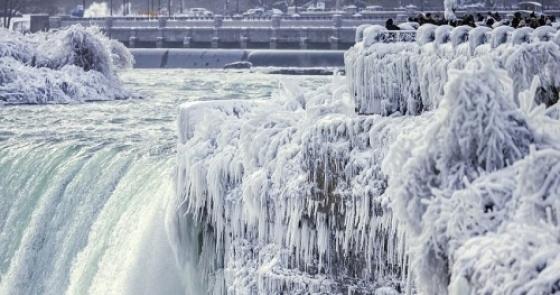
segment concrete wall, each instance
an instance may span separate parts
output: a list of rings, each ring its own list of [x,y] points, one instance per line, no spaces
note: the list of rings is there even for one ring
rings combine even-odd
[[[342,16],[335,16],[331,19],[311,18],[296,19],[275,17],[270,19],[252,20],[243,20],[223,19],[220,15],[212,19],[196,19],[188,18],[176,19],[161,17],[157,19],[117,18],[93,18],[89,19],[71,18],[58,18],[54,17],[50,19],[50,28],[58,28],[78,24],[86,26],[97,26],[102,27],[106,34],[132,48],[233,48],[244,49],[248,48],[257,49],[346,49],[353,45],[356,26],[365,23],[374,24],[381,23],[372,18],[352,21],[343,21]]]
[[[327,51],[321,50],[248,50],[232,49],[228,50],[220,49],[131,49],[136,61],[135,68],[222,68],[229,64],[243,62],[249,62],[255,67],[301,67],[305,68],[314,67],[344,67],[344,51],[338,50],[331,50]]]
[[[49,30],[50,26],[49,21],[49,16],[46,14],[35,14],[30,16],[30,31],[33,33],[41,31],[45,31]]]

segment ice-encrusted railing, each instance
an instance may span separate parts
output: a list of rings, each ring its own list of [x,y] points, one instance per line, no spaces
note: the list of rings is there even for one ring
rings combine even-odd
[[[380,115],[362,116],[355,111],[354,97],[338,80],[314,92],[303,93],[290,85],[269,101],[225,101],[189,103],[181,106],[179,122],[177,197],[173,221],[180,226],[174,232],[179,256],[184,264],[199,263],[205,274],[206,292],[222,294],[296,294],[319,293],[395,294],[406,293],[439,294],[465,294],[478,293],[501,294],[525,293],[546,294],[557,292],[560,279],[560,219],[560,110],[557,103],[541,99],[549,78],[556,66],[557,44],[541,40],[520,51],[518,46],[500,47],[503,52],[515,51],[521,57],[515,66],[531,82],[527,89],[517,88],[517,79],[491,55],[481,54],[491,46],[477,46],[473,56],[453,60],[461,67],[440,66],[446,80],[439,95],[436,90],[426,94],[431,107],[417,109],[416,116]],[[433,67],[438,56],[418,49],[415,59]],[[376,47],[389,51],[399,43],[380,44]],[[184,230],[185,224],[196,224],[194,238],[191,230]],[[472,54],[468,46],[461,46],[465,56]],[[377,81],[368,80],[366,86],[372,87]],[[401,42],[403,47],[417,45]],[[350,75],[347,80],[358,79]]]
[[[388,114],[396,112],[415,114],[436,108],[443,95],[443,88],[447,80],[448,69],[461,69],[471,59],[483,56],[491,57],[490,61],[500,68],[506,69],[512,78],[518,82],[515,86],[516,94],[529,87],[534,75],[539,75],[542,87],[537,99],[551,104],[557,101],[560,82],[557,73],[560,60],[556,46],[550,43],[560,44],[560,33],[553,28],[546,26],[535,29],[527,28],[514,29],[505,26],[492,29],[485,27],[471,28],[467,26],[458,27],[426,25],[419,27],[413,40],[402,42],[402,38],[393,38],[394,33],[379,26],[361,26],[356,31],[356,44],[345,55],[348,90],[354,97],[357,112],[364,114]],[[392,46],[385,46],[390,42]]]

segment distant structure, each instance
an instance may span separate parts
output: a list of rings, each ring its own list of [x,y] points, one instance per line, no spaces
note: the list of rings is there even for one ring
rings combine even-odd
[[[106,2],[109,6],[112,2],[112,10],[114,15],[129,14],[141,14],[162,12],[166,13],[170,11],[172,15],[184,14],[193,8],[204,8],[216,14],[229,15],[242,14],[252,8],[260,7],[266,10],[277,9],[287,12],[289,7],[296,7],[298,13],[309,11],[319,13],[323,5],[314,5],[319,1],[297,0],[276,1],[270,0],[219,0],[215,1],[199,0],[109,0],[103,1],[97,0],[29,0],[22,12],[68,15],[79,5],[88,7],[94,2]],[[367,7],[377,10],[387,10],[404,9],[408,7],[413,7],[419,10],[444,11],[444,1],[439,0],[324,0],[324,10],[335,10],[338,2],[338,9],[352,9],[352,5],[358,10]],[[478,10],[515,9],[520,3],[528,1],[518,0],[456,0],[459,9]],[[560,0],[538,0],[533,2],[541,5],[544,10],[560,9]]]

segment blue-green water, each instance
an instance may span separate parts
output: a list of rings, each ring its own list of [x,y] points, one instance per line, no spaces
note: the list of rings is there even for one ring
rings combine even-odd
[[[328,77],[281,76],[265,74],[177,70],[135,70],[121,74],[123,80],[128,87],[143,95],[144,99],[64,105],[0,107],[0,294],[189,294],[193,292],[175,263],[172,247],[167,238],[166,213],[174,208],[167,208],[174,195],[173,173],[175,162],[176,124],[177,106],[184,102],[196,100],[233,99],[268,99],[278,88],[280,83],[297,83],[304,89],[316,88],[328,81]]]

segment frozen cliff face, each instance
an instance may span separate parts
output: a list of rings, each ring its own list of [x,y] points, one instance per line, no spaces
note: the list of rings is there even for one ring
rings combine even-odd
[[[130,93],[123,89],[116,75],[116,71],[131,67],[133,59],[129,51],[120,43],[110,40],[95,28],[84,28],[80,26],[74,26],[63,30],[26,35],[6,30],[0,30],[0,103],[42,103],[75,102],[101,100],[122,99],[129,97]]]
[[[190,260],[200,264],[207,292],[217,294],[313,294],[336,293],[365,294],[452,294],[507,293],[547,294],[557,292],[560,279],[559,198],[560,106],[542,93],[557,85],[552,75],[558,46],[548,41],[515,45],[508,42],[491,47],[491,35],[484,34],[483,47],[472,56],[465,38],[471,31],[425,30],[425,39],[439,40],[439,44],[403,42],[387,44],[375,27],[364,29],[364,37],[374,41],[368,48],[361,42],[346,53],[347,69],[346,84],[338,77],[329,85],[310,93],[303,93],[292,85],[285,85],[283,90],[268,101],[216,101],[184,104],[180,109],[175,224],[196,223],[195,229],[172,231],[180,261]],[[189,251],[185,240],[197,236],[198,251]],[[518,81],[520,71],[531,78]]]
[[[541,80],[541,88],[536,97],[537,102],[550,105],[558,101],[558,90],[560,86],[557,73],[560,66],[560,46],[553,41],[554,35],[551,28],[540,30],[533,35],[532,29],[524,28],[514,30],[508,27],[498,27],[494,30],[484,27],[479,27],[472,29],[465,27],[452,28],[448,26],[423,25],[416,33],[416,43],[408,42],[397,42],[387,46],[383,41],[385,32],[377,30],[369,42],[359,42],[345,54],[346,72],[348,76],[348,91],[353,95],[357,112],[364,114],[379,114],[386,115],[396,112],[414,115],[422,111],[436,109],[443,96],[443,87],[448,79],[448,71],[454,69],[462,69],[469,60],[480,57],[489,57],[488,61],[508,71],[511,78],[519,82],[515,84],[515,98],[522,91],[528,89],[534,76],[538,75]]]
[[[413,120],[357,117],[342,89],[334,84],[315,93],[305,94],[287,90],[271,101],[255,102],[234,101],[187,104],[182,107],[179,125],[182,132],[178,155],[178,216],[191,215],[207,228],[200,233],[204,241],[215,241],[214,248],[224,258],[218,272],[223,274],[222,282],[209,287],[212,292],[224,285],[227,293],[307,293],[344,292],[369,293],[377,288],[404,290],[407,284],[406,257],[403,252],[405,243],[381,197],[388,181],[381,173],[380,165],[388,146],[387,142],[405,129],[414,125]],[[420,117],[416,121],[428,120]]]

